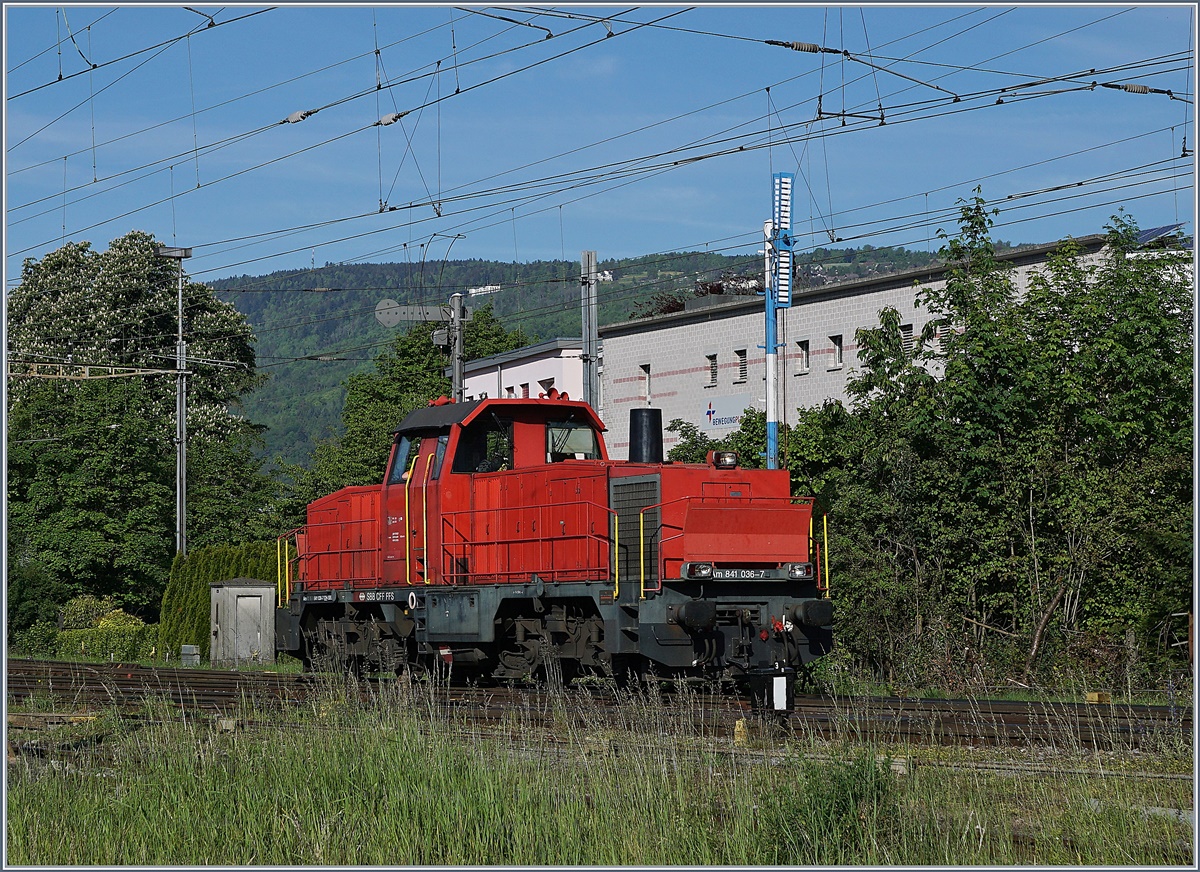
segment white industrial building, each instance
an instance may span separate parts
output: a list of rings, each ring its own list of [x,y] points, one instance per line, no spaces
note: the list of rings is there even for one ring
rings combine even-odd
[[[664,425],[677,418],[693,423],[712,438],[723,438],[738,428],[744,409],[765,407],[765,322],[763,297],[710,296],[693,299],[682,312],[613,324],[600,328],[602,360],[599,412],[608,429],[606,439],[611,457],[625,459],[628,451],[629,409],[640,406],[661,408]],[[797,408],[819,406],[828,399],[846,400],[845,383],[858,364],[855,334],[859,328],[877,327],[879,311],[890,306],[899,312],[903,331],[917,337],[931,316],[917,304],[918,289],[945,283],[945,267],[937,267],[810,288],[793,287],[793,306],[778,312],[779,422],[795,424]],[[1014,266],[1014,283],[1023,289],[1031,270],[1043,266],[1059,242],[1003,251],[997,258]],[[1091,235],[1075,240],[1091,258],[1103,247],[1104,235]],[[668,450],[679,436],[666,432],[663,446]]]

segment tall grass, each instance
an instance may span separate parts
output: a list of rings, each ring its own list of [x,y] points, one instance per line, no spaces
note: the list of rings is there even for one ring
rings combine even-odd
[[[1144,815],[1145,807],[1189,808],[1191,783],[1165,779],[1143,781],[1099,777],[1104,767],[1075,759],[1080,774],[1066,778],[1019,777],[937,764],[898,778],[887,765],[886,750],[843,735],[833,743],[793,740],[767,755],[753,753],[768,729],[753,732],[750,749],[703,734],[712,716],[701,698],[681,691],[663,704],[654,693],[628,692],[618,716],[581,694],[558,694],[511,710],[500,725],[481,729],[440,704],[436,686],[398,684],[361,703],[361,686],[333,680],[303,707],[281,708],[247,702],[237,714],[238,729],[158,703],[139,721],[112,713],[85,727],[74,743],[45,742],[49,757],[9,765],[7,822],[9,865],[751,865],[1156,864],[1184,862],[1190,827],[1170,817]]]

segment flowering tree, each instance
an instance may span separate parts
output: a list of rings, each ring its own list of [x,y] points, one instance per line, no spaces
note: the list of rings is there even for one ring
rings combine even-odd
[[[112,595],[123,608],[153,612],[162,596],[174,551],[175,379],[171,374],[73,380],[33,377],[22,361],[165,370],[174,370],[178,284],[178,262],[156,255],[157,243],[149,234],[136,231],[112,242],[106,252],[95,252],[87,242],[69,244],[41,259],[24,262],[21,283],[8,297],[9,355],[13,364],[8,393],[9,563],[46,569],[73,594]],[[185,334],[188,344],[188,544],[224,544],[264,535],[271,480],[259,472],[253,450],[258,430],[234,411],[237,401],[258,383],[251,329],[242,316],[201,284],[184,282]]]

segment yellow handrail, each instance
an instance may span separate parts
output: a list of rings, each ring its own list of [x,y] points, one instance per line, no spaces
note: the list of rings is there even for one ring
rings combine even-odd
[[[427,458],[425,477],[422,485],[423,519],[423,550],[425,571],[424,572],[424,583],[427,585],[431,583],[429,579],[428,528],[429,530],[427,491],[431,467],[436,454],[436,448]]]
[[[405,583],[412,585],[412,569],[413,563],[412,559],[409,527],[410,523],[410,496],[408,488],[417,459],[417,455],[414,455],[406,473],[402,478],[401,482],[404,489],[405,500],[404,505],[404,516],[403,520],[405,543]]]
[[[619,593],[619,570],[620,562],[619,539],[619,515],[612,513],[614,534],[613,537],[614,548],[613,561],[613,577],[614,581],[613,598],[614,603],[618,601]]]
[[[829,598],[829,589],[830,585],[828,563],[828,536],[827,515],[823,515],[823,535],[824,543],[825,583],[825,598]]]
[[[639,513],[639,551],[640,573],[640,600],[645,600],[645,553],[646,551],[644,530],[645,526],[645,509]]]
[[[290,598],[290,591],[292,584],[291,571],[292,565],[288,549],[288,540],[297,534],[299,530],[293,530],[287,534],[276,538],[277,564],[277,593],[278,605],[282,607],[286,606]]]

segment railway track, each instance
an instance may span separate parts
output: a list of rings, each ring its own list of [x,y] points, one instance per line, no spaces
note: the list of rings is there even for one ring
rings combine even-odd
[[[1189,737],[1192,732],[1192,707],[1056,702],[1027,702],[866,697],[799,696],[791,715],[757,714],[745,702],[726,696],[689,691],[678,693],[653,688],[621,693],[606,685],[574,685],[558,695],[527,687],[458,687],[428,683],[410,685],[384,679],[342,681],[333,676],[182,668],[161,668],[124,664],[94,664],[10,659],[7,668],[7,689],[10,705],[41,695],[83,711],[112,706],[135,710],[154,699],[187,708],[217,712],[266,706],[285,707],[336,695],[356,695],[368,702],[394,694],[410,703],[417,700],[449,721],[497,728],[518,720],[525,726],[563,727],[565,718],[584,728],[603,721],[620,728],[632,711],[648,712],[660,705],[664,727],[709,736],[737,735],[739,721],[748,721],[775,734],[813,735],[829,739],[849,736],[915,744],[1014,745],[1133,749],[1165,737]]]

